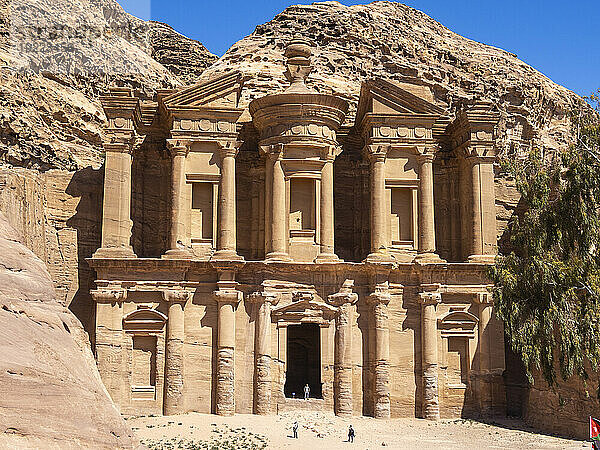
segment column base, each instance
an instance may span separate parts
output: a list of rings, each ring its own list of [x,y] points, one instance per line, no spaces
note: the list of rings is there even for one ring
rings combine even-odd
[[[213,261],[217,260],[218,261],[226,260],[227,261],[244,261],[243,257],[237,254],[236,250],[218,250],[211,256],[210,260]]]
[[[471,263],[488,264],[494,264],[495,262],[495,255],[471,255],[467,258],[467,262]]]
[[[189,250],[185,249],[171,249],[164,252],[166,253],[161,256],[162,259],[191,259],[193,256],[191,252]]]
[[[132,251],[131,245],[127,247],[109,247],[99,248],[92,256],[92,258],[137,258],[137,255]]]
[[[332,263],[343,262],[338,256],[332,253],[321,253],[315,258],[314,262],[319,264],[320,263]]]
[[[436,253],[430,252],[426,252],[424,253],[420,253],[414,258],[415,263],[426,264],[443,263],[448,262],[438,256]]]
[[[292,261],[292,260],[288,254],[283,252],[271,252],[266,255],[265,260],[267,262],[288,262]]]
[[[385,252],[373,252],[368,255],[363,262],[370,263],[389,263],[394,261],[394,259],[389,253]]]

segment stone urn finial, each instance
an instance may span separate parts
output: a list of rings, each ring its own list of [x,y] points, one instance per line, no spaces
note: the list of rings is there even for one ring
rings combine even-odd
[[[287,59],[286,64],[287,68],[285,75],[288,81],[292,84],[285,92],[307,92],[308,90],[305,84],[305,80],[312,70],[311,59],[311,45],[307,40],[301,39],[292,39],[287,46],[284,55]]]

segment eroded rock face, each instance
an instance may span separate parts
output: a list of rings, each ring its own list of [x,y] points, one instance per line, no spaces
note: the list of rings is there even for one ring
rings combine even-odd
[[[150,21],[148,24],[150,30],[149,37],[149,42],[152,49],[151,57],[167,68],[185,84],[195,84],[204,70],[215,62],[218,58],[210,52],[199,42],[179,34],[168,25],[160,22]]]
[[[315,67],[306,84],[318,90],[342,96],[351,102],[351,110],[346,121],[352,124],[362,81],[374,77],[400,81],[417,78],[432,88],[435,101],[452,113],[477,98],[493,101],[503,114],[499,129],[502,154],[528,144],[531,139],[542,145],[556,148],[569,140],[567,113],[579,97],[567,89],[556,84],[509,52],[467,39],[453,32],[423,13],[400,3],[380,1],[364,5],[346,6],[332,1],[289,7],[269,22],[258,26],[252,34],[234,44],[221,59],[205,72],[205,77],[231,69],[238,69],[251,78],[245,83],[244,102],[286,86],[282,53],[285,43],[295,37],[306,38],[315,43],[313,60]]]
[[[87,336],[78,320],[62,305],[55,300],[52,280],[43,262],[21,243],[19,233],[9,225],[5,217],[0,214],[0,441],[3,448],[133,448],[138,445],[131,432],[113,405],[99,377]]]
[[[115,0],[13,0],[0,3],[0,112],[0,162],[43,170],[55,168],[75,170],[91,165],[97,167],[102,163],[101,146],[105,118],[97,98],[112,85],[127,86],[147,91],[162,88],[170,88],[191,82],[197,74],[217,58],[199,43],[180,35],[166,25],[143,21],[127,14]]]

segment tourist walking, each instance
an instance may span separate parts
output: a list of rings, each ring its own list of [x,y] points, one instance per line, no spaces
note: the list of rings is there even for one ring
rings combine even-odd
[[[350,425],[348,431],[348,442],[353,442],[354,440],[355,435],[355,431],[352,425]]]
[[[304,388],[304,399],[307,401],[310,395],[310,388],[308,384],[306,384]]]
[[[293,438],[298,438],[298,423],[299,422],[295,421],[292,428],[293,432]]]

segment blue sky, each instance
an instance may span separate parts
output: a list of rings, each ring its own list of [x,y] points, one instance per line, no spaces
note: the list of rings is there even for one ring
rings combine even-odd
[[[466,37],[510,51],[555,81],[582,95],[587,95],[600,87],[600,0],[573,0],[569,2],[554,0],[414,0],[405,0],[404,3],[424,12],[452,30]],[[166,22],[182,34],[200,41],[212,52],[220,56],[234,43],[252,32],[257,25],[268,21],[290,4],[309,4],[313,1],[249,0],[118,0],[125,10],[141,18]],[[347,5],[365,3],[369,1],[340,1]]]

